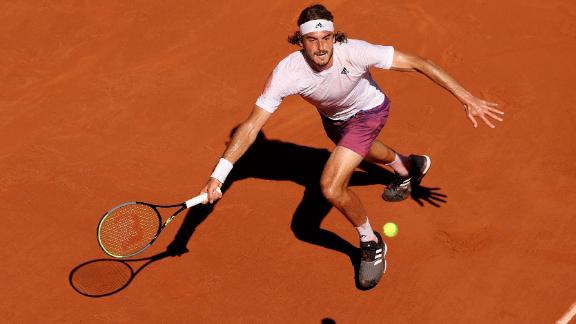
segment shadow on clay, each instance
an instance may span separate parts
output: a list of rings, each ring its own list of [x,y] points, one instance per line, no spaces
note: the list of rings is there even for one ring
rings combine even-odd
[[[357,271],[359,264],[359,249],[333,232],[321,228],[321,223],[333,207],[324,197],[320,187],[320,178],[325,164],[331,153],[326,149],[309,147],[267,138],[261,131],[253,144],[240,160],[235,163],[234,170],[230,175],[222,189],[225,193],[235,182],[249,178],[253,178],[280,181],[291,181],[304,187],[304,193],[301,201],[296,208],[292,218],[291,229],[298,240],[343,253],[348,257],[355,270],[356,285],[359,290]],[[392,181],[393,173],[377,165],[364,161],[354,173],[349,186],[381,185],[387,185]],[[419,186],[413,189],[411,198],[422,207],[428,204],[435,207],[439,207],[446,202],[447,196],[439,192],[440,188],[430,188]],[[198,215],[197,210],[191,210],[177,235],[175,242],[187,242],[198,225],[208,216],[205,212]],[[171,244],[174,250],[186,250],[186,245],[178,247]],[[236,130],[232,129],[230,139]]]
[[[294,211],[291,228],[296,238],[305,242],[343,253],[347,256],[354,268],[356,287],[362,289],[358,283],[359,249],[333,232],[321,228],[321,223],[333,207],[323,196],[320,186],[320,175],[331,152],[326,149],[314,148],[276,140],[268,140],[262,131],[260,132],[255,142],[236,164],[222,189],[224,193],[236,182],[249,178],[294,182],[304,187],[304,193],[301,201]],[[114,259],[99,259],[86,262],[74,268],[69,277],[70,285],[80,294],[90,297],[100,297],[113,295],[125,289],[137,274],[152,263],[168,257],[179,256],[188,252],[188,244],[195,231],[213,211],[215,205],[199,205],[189,209],[173,241],[168,245],[167,250],[148,258],[119,261]],[[390,171],[371,163],[363,162],[351,177],[350,186],[388,185],[394,176]],[[423,208],[426,204],[437,207],[446,202],[447,196],[439,192],[440,188],[429,188],[421,186],[413,188],[411,198]],[[89,273],[83,278],[97,277],[93,284],[98,288],[89,288],[98,292],[86,291],[86,284],[78,283],[79,273]],[[119,279],[105,279],[113,282],[112,288],[110,283],[99,284],[98,281],[114,273],[124,276]],[[131,269],[130,263],[134,261],[141,261],[145,264],[136,270]],[[90,270],[89,267],[95,268],[100,266],[97,270]],[[126,267],[130,269],[114,270]]]

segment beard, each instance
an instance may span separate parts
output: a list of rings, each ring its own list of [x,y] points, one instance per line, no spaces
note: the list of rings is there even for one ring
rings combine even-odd
[[[331,51],[319,51],[315,52],[310,55],[306,52],[306,57],[307,59],[316,70],[320,70],[326,66],[330,63],[331,63],[333,54],[333,50],[329,50]],[[322,58],[321,55],[325,55]]]

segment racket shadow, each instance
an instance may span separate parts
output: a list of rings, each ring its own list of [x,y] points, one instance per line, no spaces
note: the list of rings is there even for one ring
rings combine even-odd
[[[189,209],[183,225],[179,229],[177,234],[173,241],[168,245],[166,250],[151,256],[143,258],[124,259],[108,258],[103,258],[91,260],[83,263],[75,267],[70,273],[68,279],[70,286],[78,293],[87,297],[96,298],[110,296],[118,293],[127,288],[133,281],[137,275],[152,264],[167,257],[180,256],[188,251],[187,245],[196,227],[202,223],[212,211],[214,207],[213,205],[197,205]],[[135,264],[140,264],[137,268]]]
[[[149,257],[134,259],[124,259],[104,258],[87,261],[75,267],[69,274],[69,284],[76,292],[87,297],[97,298],[109,296],[116,294],[128,287],[138,274],[151,264],[172,255],[166,251]],[[136,270],[133,265],[138,263],[142,264]]]
[[[323,196],[320,186],[320,177],[325,164],[330,155],[330,151],[276,140],[268,140],[262,131],[255,142],[237,163],[222,190],[224,194],[235,182],[250,178],[294,182],[304,187],[304,193],[301,201],[295,209],[290,227],[296,238],[304,242],[342,253],[347,256],[353,266],[356,285],[359,289],[358,281],[359,249],[355,246],[335,233],[320,227],[322,222],[333,207]],[[85,262],[77,266],[70,272],[69,283],[74,290],[84,296],[96,298],[114,295],[127,288],[138,274],[153,263],[167,257],[180,256],[188,252],[189,241],[198,227],[203,223],[212,212],[216,204],[198,205],[188,210],[174,238],[165,251],[146,258],[132,259],[97,259]],[[394,175],[382,167],[369,163],[362,163],[358,170],[354,172],[350,182],[350,186],[389,185]],[[441,203],[446,203],[447,196],[437,191],[441,188],[428,188],[422,187],[411,198],[423,207],[424,202],[439,208]],[[132,264],[141,263],[140,267],[135,270]]]
[[[68,280],[71,287],[78,293],[86,297],[97,298],[109,296],[119,293],[128,287],[133,281],[137,275],[152,264],[160,260],[170,257],[180,256],[188,251],[186,246],[196,227],[210,214],[214,207],[211,205],[198,205],[189,209],[185,224],[181,226],[175,238],[168,246],[166,250],[151,256],[143,258],[126,259],[104,258],[96,259],[85,262],[77,266],[70,272]],[[194,211],[194,217],[190,216]],[[136,264],[140,265],[136,268]]]

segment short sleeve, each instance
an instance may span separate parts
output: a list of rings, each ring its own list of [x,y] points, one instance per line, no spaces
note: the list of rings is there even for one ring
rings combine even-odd
[[[288,58],[280,62],[268,78],[266,84],[262,93],[256,102],[257,106],[271,113],[275,112],[277,110],[284,98],[290,95],[297,94],[297,88],[290,72],[288,68],[289,64]]]
[[[394,55],[394,47],[392,46],[375,45],[364,41],[358,40],[350,40],[350,45],[353,46],[354,50],[355,57],[359,60],[361,64],[368,68],[373,66],[378,68],[385,69],[390,69],[392,66]]]

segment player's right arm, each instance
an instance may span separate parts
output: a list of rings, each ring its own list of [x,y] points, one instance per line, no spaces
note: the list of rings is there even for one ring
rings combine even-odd
[[[255,105],[248,118],[243,122],[240,125],[234,133],[221,158],[233,164],[240,159],[240,158],[256,140],[258,134],[272,114],[269,112]],[[221,195],[216,189],[222,187],[222,182],[213,177],[210,177],[206,185],[201,192],[208,192],[208,202],[212,203],[221,197]]]
[[[249,116],[237,129],[234,133],[215,169],[208,182],[201,192],[208,192],[208,202],[213,203],[213,201],[221,198],[221,194],[215,189],[221,187],[226,177],[231,170],[233,166],[255,141],[261,129],[270,117],[279,106],[285,97],[298,93],[297,80],[291,68],[292,60],[298,55],[291,55],[279,62],[274,70],[268,77],[263,91]]]

